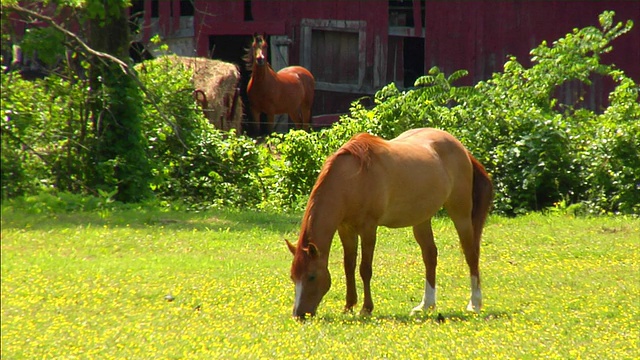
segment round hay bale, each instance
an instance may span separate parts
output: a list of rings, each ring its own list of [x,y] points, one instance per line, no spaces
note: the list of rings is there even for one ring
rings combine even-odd
[[[189,57],[170,55],[169,57],[172,62],[181,64],[188,68],[193,70],[193,83],[195,88],[194,97],[203,109],[204,115],[215,127],[224,131],[235,129],[237,134],[241,133],[241,125],[243,113],[243,106],[239,88],[240,80],[240,72],[235,64],[207,58]]]

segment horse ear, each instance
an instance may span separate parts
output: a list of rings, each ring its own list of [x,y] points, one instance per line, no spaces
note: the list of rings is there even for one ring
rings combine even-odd
[[[285,241],[290,252],[294,255],[295,255],[296,251],[296,246],[290,242],[286,239],[285,240]]]
[[[319,255],[319,251],[314,243],[309,243],[308,249],[307,250],[309,255],[313,258],[317,257]]]

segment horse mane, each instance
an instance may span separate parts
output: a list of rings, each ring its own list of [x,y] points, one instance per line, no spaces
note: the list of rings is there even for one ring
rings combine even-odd
[[[359,133],[354,136],[345,144],[334,153],[327,161],[328,165],[324,167],[328,169],[336,158],[342,155],[350,155],[356,158],[360,163],[360,170],[367,168],[370,164],[372,156],[372,149],[377,146],[386,146],[386,141],[376,136],[366,133]]]
[[[361,133],[354,136],[326,160],[311,192],[303,218],[301,227],[302,231],[298,243],[298,248],[307,247],[309,242],[308,236],[306,236],[310,226],[309,226],[312,210],[315,206],[315,202],[318,191],[324,183],[337,158],[346,155],[351,155],[360,163],[359,171],[363,171],[370,166],[374,147],[387,146],[386,141],[383,139],[368,133]]]
[[[254,56],[253,52],[253,48],[254,47],[250,46],[247,48],[245,48],[246,53],[245,54],[242,58],[245,64],[245,69],[249,71],[252,71],[253,67],[253,56]]]

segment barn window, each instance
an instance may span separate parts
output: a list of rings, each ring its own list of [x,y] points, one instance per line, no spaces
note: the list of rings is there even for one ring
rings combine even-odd
[[[301,64],[309,69],[316,79],[316,88],[320,90],[347,92],[362,92],[366,62],[365,40],[366,21],[323,20],[317,19],[303,19],[301,23],[302,34],[301,39]]]
[[[193,0],[181,0],[180,3],[180,16],[194,16],[195,12],[195,10]]]

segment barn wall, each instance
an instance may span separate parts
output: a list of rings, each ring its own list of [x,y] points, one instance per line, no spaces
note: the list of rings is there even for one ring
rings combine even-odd
[[[362,33],[355,32],[359,45],[314,53],[312,58],[316,67],[323,66],[324,71],[317,76],[330,80],[326,83],[319,82],[313,109],[313,115],[347,111],[351,100],[373,93],[378,88],[386,83],[386,47],[388,35],[388,1],[353,0],[347,1],[304,1],[252,0],[249,10],[245,1],[195,1],[194,33],[198,56],[210,56],[209,36],[224,35],[249,35],[266,32],[267,35],[286,36],[291,40],[288,53],[290,65],[302,65],[313,67],[303,63],[302,53],[309,50],[305,45],[309,46],[309,38],[302,38],[305,34],[311,36],[312,30],[324,30],[328,28],[302,28],[304,19],[328,23],[333,23],[342,21],[363,23]],[[336,29],[325,34],[328,39],[346,43],[344,38],[351,37],[351,33],[345,34]],[[345,67],[343,63],[353,61],[352,56],[357,56],[356,66]],[[356,85],[344,83],[357,78]]]
[[[599,14],[606,10],[616,10],[615,20],[620,21],[631,19],[635,21],[635,29],[613,42],[614,51],[601,59],[606,62],[612,61],[636,80],[640,78],[640,2],[630,1],[428,1],[425,14],[426,22],[425,57],[427,67],[438,66],[447,73],[460,69],[468,69],[471,75],[466,79],[468,84],[489,78],[493,72],[500,71],[508,55],[515,55],[523,65],[530,66],[529,51],[545,40],[550,43],[577,28],[589,26],[597,26]]]
[[[471,73],[458,84],[470,84],[490,78],[494,72],[501,71],[507,55],[514,55],[526,66],[530,66],[529,51],[543,40],[550,42],[578,28],[597,24],[597,17],[603,10],[615,10],[617,21],[631,19],[635,21],[636,28],[613,43],[614,51],[603,56],[603,62],[613,62],[633,78],[640,81],[640,1],[617,0],[607,1],[570,0],[504,1],[433,0],[406,2],[414,10],[403,13],[402,20],[389,14],[390,4],[404,6],[405,2],[377,0],[322,1],[312,0],[297,0],[206,1],[194,0],[193,35],[197,56],[209,56],[211,36],[236,36],[243,41],[255,32],[286,37],[291,40],[288,52],[290,65],[327,66],[317,75],[329,80],[319,82],[314,114],[346,111],[345,100],[371,94],[392,81],[401,86],[410,86],[417,66],[407,66],[407,61],[422,61],[414,55],[416,50],[424,54],[424,70],[437,65],[447,74],[459,69],[467,69]],[[588,96],[592,108],[601,107],[613,85],[605,79],[595,79]],[[158,9],[159,14],[173,14],[171,21],[160,19],[160,28],[172,30],[179,23],[175,17],[178,1],[159,1]],[[343,34],[340,29],[326,30],[341,22],[362,24],[358,33],[358,49],[354,47],[353,33]],[[569,103],[573,93],[585,92],[578,83],[559,90]],[[342,44],[324,50],[311,40],[314,36],[318,39]],[[424,49],[412,49],[419,38],[424,38]],[[424,4],[424,28],[419,14]],[[399,22],[413,23],[404,28]],[[324,31],[337,31],[333,33],[319,34]],[[151,8],[147,0],[144,8]]]
[[[374,50],[374,44],[386,44],[387,34],[387,3],[382,1],[292,1],[254,0],[251,3],[250,20],[246,20],[247,12],[244,1],[195,1],[196,15],[194,20],[196,41],[198,45],[198,56],[205,56],[208,50],[207,37],[213,34],[230,34],[245,35],[265,32],[269,35],[287,35],[292,41],[290,55],[290,64],[300,64],[301,28],[300,26],[302,19],[316,19],[360,21],[366,21],[365,60],[366,72],[371,83],[374,72],[373,66],[376,54]]]

